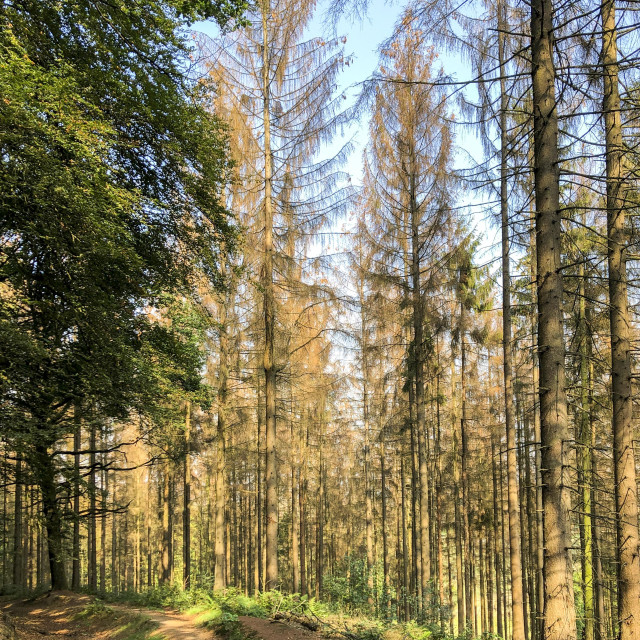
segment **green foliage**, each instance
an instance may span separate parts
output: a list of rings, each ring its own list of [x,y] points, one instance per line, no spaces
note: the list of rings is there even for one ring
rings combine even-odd
[[[201,20],[214,18],[221,28],[228,30],[247,24],[244,14],[250,5],[247,1],[229,0],[172,0],[171,4],[174,6],[180,15],[190,22],[197,20]]]
[[[145,616],[135,613],[116,611],[108,607],[97,598],[76,615],[76,619],[81,620],[91,627],[91,631],[100,631],[100,637],[109,638],[113,640],[160,640],[165,637],[156,632],[157,624]]]
[[[427,640],[433,636],[433,632],[429,627],[421,626],[413,622],[408,622],[401,625],[403,640]]]
[[[453,640],[436,624],[419,624],[413,621],[401,623],[356,613],[351,606],[340,606],[336,603],[320,602],[306,595],[290,594],[275,590],[259,593],[254,596],[246,596],[240,589],[232,588],[220,591],[202,588],[195,588],[185,591],[175,585],[166,585],[139,593],[129,592],[107,597],[115,600],[149,608],[172,608],[185,611],[195,615],[197,624],[210,628],[229,640],[246,640],[246,632],[238,621],[239,616],[266,618],[279,614],[311,617],[319,622],[324,636],[344,640]],[[459,638],[471,640],[471,633],[467,631]]]
[[[375,595],[369,587],[366,558],[358,556],[347,556],[340,564],[335,574],[331,575],[325,575],[323,579],[323,588],[325,595],[330,602],[337,604],[340,608],[353,612],[370,612],[369,599]]]
[[[381,621],[368,620],[366,621],[360,621],[349,628],[349,635],[353,636],[354,640],[384,640],[385,626]]]
[[[105,618],[114,614],[114,610],[109,607],[100,599],[96,598],[81,611],[77,616],[78,619],[86,619]]]
[[[57,494],[64,485],[55,476],[70,476],[54,445],[74,431],[74,409],[91,407],[91,420],[124,420],[133,412],[149,424],[173,425],[178,422],[176,395],[205,405],[209,401],[200,383],[202,322],[193,303],[199,286],[221,287],[220,249],[233,250],[237,234],[231,217],[221,204],[221,195],[229,175],[225,126],[208,109],[211,99],[206,86],[189,77],[191,49],[184,28],[190,20],[214,16],[222,25],[236,22],[244,9],[244,0],[115,1],[111,2],[28,0],[4,5],[0,17],[0,240],[3,250],[0,266],[0,429],[10,448],[21,453],[42,490],[50,553],[57,558],[54,587],[65,587],[60,536],[64,527]]]

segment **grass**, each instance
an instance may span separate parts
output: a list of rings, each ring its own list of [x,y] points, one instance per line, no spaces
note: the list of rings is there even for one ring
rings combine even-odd
[[[163,640],[164,636],[156,633],[157,624],[145,616],[140,614],[117,611],[107,606],[103,601],[96,599],[76,615],[76,620],[81,621],[94,632],[104,634],[104,637],[110,640]]]
[[[222,591],[196,588],[185,591],[175,586],[163,586],[140,593],[124,593],[116,596],[108,595],[104,597],[116,601],[153,609],[172,608],[195,616],[195,624],[215,630],[218,635],[230,640],[247,640],[247,633],[238,621],[238,616],[249,616],[268,619],[278,613],[306,617],[319,622],[321,635],[332,640],[455,640],[435,625],[420,625],[414,622],[385,621],[368,615],[346,610],[338,605],[325,603],[297,594],[288,594],[275,590],[248,596],[239,590],[232,588]],[[470,640],[470,633],[461,635],[458,640]],[[125,636],[116,640],[128,640]]]

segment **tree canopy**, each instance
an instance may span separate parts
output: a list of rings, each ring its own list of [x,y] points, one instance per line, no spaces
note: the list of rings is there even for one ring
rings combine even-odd
[[[188,20],[213,15],[222,25],[240,18],[243,3],[179,2],[44,2],[4,3],[2,10],[0,81],[4,94],[0,105],[1,259],[0,356],[2,395],[0,414],[3,432],[15,437],[15,451],[29,460],[43,446],[45,453],[37,469],[52,459],[51,447],[72,428],[71,406],[86,403],[104,417],[124,417],[134,409],[143,415],[161,404],[171,384],[193,391],[199,384],[200,354],[185,334],[185,323],[172,324],[163,314],[174,296],[191,297],[204,277],[216,288],[221,284],[218,270],[220,245],[231,251],[237,232],[232,218],[221,203],[221,191],[229,175],[225,126],[206,108],[209,90],[190,75],[191,53],[184,28]]]

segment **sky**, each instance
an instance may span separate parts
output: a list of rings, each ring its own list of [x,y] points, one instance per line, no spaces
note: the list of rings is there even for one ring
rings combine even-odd
[[[336,36],[346,36],[345,53],[352,56],[350,64],[343,69],[337,91],[348,94],[348,105],[356,98],[361,83],[371,76],[379,65],[379,46],[392,35],[394,26],[404,7],[405,2],[390,2],[386,0],[369,0],[367,15],[358,20],[343,19],[337,26]],[[469,222],[474,234],[480,241],[479,260],[489,263],[495,256],[495,248],[499,241],[499,230],[490,224],[480,197],[473,193],[467,193],[460,204],[469,207]],[[342,147],[347,139],[354,137],[354,149],[345,169],[351,176],[352,184],[359,185],[362,174],[362,153],[368,137],[368,124],[366,117],[344,130],[344,137],[338,135],[322,154],[331,157]],[[454,163],[455,169],[462,169],[469,164],[469,155],[477,160],[481,159],[482,153],[480,143],[476,136],[460,129],[456,133],[459,150]],[[448,75],[452,75],[458,80],[466,79],[470,76],[468,66],[457,55],[439,51],[439,57]],[[326,1],[321,1],[307,31],[306,39],[317,37],[329,38],[331,34],[325,24]],[[213,22],[204,23],[196,23],[193,28],[214,37],[220,32]],[[339,225],[339,230],[348,232],[349,222]],[[336,238],[335,248],[342,243]]]

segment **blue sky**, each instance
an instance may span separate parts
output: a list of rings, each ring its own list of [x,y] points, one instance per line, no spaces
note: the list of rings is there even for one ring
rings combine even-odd
[[[352,63],[342,71],[339,90],[347,93],[351,101],[358,93],[358,85],[369,77],[379,64],[378,47],[392,35],[394,26],[404,6],[403,2],[389,2],[385,0],[370,0],[369,8],[366,16],[360,20],[354,21],[343,19],[337,28],[337,36],[346,36],[345,53],[353,56]],[[336,139],[324,152],[328,156],[338,151],[343,145],[346,138],[355,137],[355,149],[345,169],[350,173],[354,184],[359,184],[362,171],[362,152],[368,138],[368,125],[366,118],[344,131],[345,138]],[[491,227],[476,194],[470,193],[465,196],[463,204],[470,206],[470,222],[482,244],[486,261],[493,255],[493,248],[498,240],[497,229]],[[459,130],[457,134],[457,142],[460,149],[455,162],[458,169],[469,165],[469,154],[479,161],[482,154],[479,142],[473,134]],[[447,73],[459,80],[468,79],[469,75],[468,65],[455,55],[440,52],[440,58]],[[326,2],[320,2],[315,16],[308,27],[306,38],[330,37],[324,22]],[[214,37],[218,32],[216,25],[211,23],[198,23],[193,27]]]

